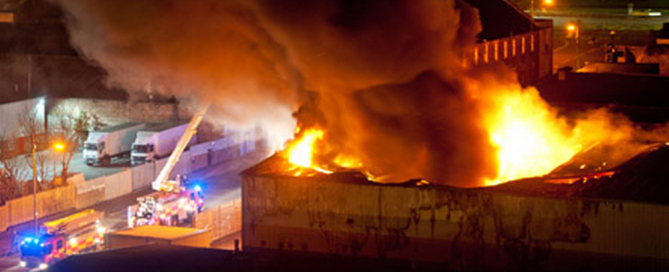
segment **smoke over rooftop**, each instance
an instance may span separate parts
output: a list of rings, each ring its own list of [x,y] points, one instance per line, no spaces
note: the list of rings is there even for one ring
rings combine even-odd
[[[173,0],[114,1],[56,0],[65,10],[73,43],[84,56],[107,70],[109,84],[121,86],[132,91],[144,91],[149,81],[154,89],[183,99],[192,98],[200,102],[211,102],[215,112],[226,125],[257,125],[275,138],[286,139],[292,136],[296,122],[319,126],[326,131],[323,154],[344,154],[358,158],[368,172],[379,180],[392,182],[421,177],[436,183],[463,186],[483,185],[485,180],[493,180],[506,170],[500,167],[503,141],[496,141],[494,128],[503,130],[506,118],[500,112],[510,112],[505,99],[513,98],[532,102],[538,109],[521,113],[539,116],[527,122],[544,122],[553,137],[536,136],[563,143],[558,160],[568,160],[584,142],[603,140],[596,137],[581,137],[582,124],[568,124],[542,101],[535,90],[523,91],[514,80],[516,76],[502,68],[491,71],[474,71],[464,68],[461,55],[472,47],[481,28],[477,11],[463,1],[447,0],[329,0],[325,1],[295,0],[276,1],[270,0],[240,1],[203,0],[197,1]],[[533,159],[556,152],[551,149],[540,149]],[[599,126],[616,129],[606,116]],[[301,106],[305,109],[297,113],[297,121],[292,114]],[[554,142],[538,143],[554,146]]]

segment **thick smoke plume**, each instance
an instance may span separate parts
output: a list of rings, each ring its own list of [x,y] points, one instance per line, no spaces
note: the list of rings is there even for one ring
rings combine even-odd
[[[547,131],[558,135],[553,140],[567,143],[569,151],[581,141],[600,141],[581,136],[585,125],[593,122],[608,129],[617,128],[608,116],[600,124],[587,118],[575,125],[561,118],[540,99],[536,91],[524,91],[512,80],[515,76],[506,72],[473,71],[463,68],[462,57],[474,44],[481,29],[477,11],[462,1],[448,0],[282,0],[237,1],[233,0],[158,0],[124,1],[57,0],[65,9],[73,43],[86,56],[108,71],[110,84],[117,84],[131,90],[144,90],[149,81],[157,89],[181,98],[194,97],[200,101],[211,102],[225,124],[260,125],[265,131],[290,138],[296,122],[291,114],[302,105],[302,109],[296,116],[303,125],[317,125],[326,131],[324,153],[342,154],[362,160],[365,170],[381,181],[397,182],[420,177],[438,183],[461,186],[476,186],[500,176],[500,155],[505,151],[499,142],[491,139],[491,127],[503,130],[505,102],[497,98],[520,99],[538,105],[539,109],[519,112],[541,116],[530,121],[545,121],[556,129]],[[537,157],[552,150],[541,150]]]
[[[86,57],[103,67],[108,73],[108,84],[122,87],[136,94],[149,90],[177,96],[181,100],[194,100],[198,104],[211,103],[210,115],[222,117],[212,120],[229,126],[262,127],[268,132],[285,137],[291,134],[295,123],[291,116],[298,104],[301,81],[299,73],[291,65],[285,51],[259,23],[256,14],[247,7],[234,1],[167,1],[161,0],[117,1],[56,0],[65,10],[72,43]]]

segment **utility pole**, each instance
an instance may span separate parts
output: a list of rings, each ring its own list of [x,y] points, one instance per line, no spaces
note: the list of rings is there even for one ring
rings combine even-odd
[[[535,0],[531,0],[530,9],[530,15],[532,19],[533,21],[534,19],[534,8]]]

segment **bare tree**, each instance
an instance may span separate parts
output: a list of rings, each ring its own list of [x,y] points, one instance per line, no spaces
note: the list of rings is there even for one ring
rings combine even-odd
[[[15,144],[15,137],[8,133],[6,133],[0,136],[0,165],[3,169],[0,169],[0,202],[4,202],[20,195],[20,190],[19,183],[24,177],[26,168]]]
[[[105,126],[97,115],[89,113],[85,111],[77,112],[69,112],[59,111],[54,113],[54,117],[59,120],[53,134],[55,142],[63,146],[60,155],[60,160],[61,172],[60,174],[62,182],[66,180],[68,173],[70,164],[73,157],[86,138],[89,131],[98,129]]]
[[[46,136],[43,121],[39,119],[36,111],[26,107],[19,117],[19,125],[21,133],[27,140],[28,145],[26,151],[29,151],[24,157],[27,164],[31,169],[35,169],[37,175],[38,185],[37,189],[40,190],[47,189],[51,185],[47,182],[50,165],[48,152],[41,152],[49,146],[46,142]],[[33,147],[35,150],[35,165],[33,165],[32,152]],[[32,183],[26,183],[31,185],[24,186],[32,191]]]

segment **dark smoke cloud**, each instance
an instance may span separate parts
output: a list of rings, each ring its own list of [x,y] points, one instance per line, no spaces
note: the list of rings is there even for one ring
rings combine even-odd
[[[110,83],[137,90],[143,89],[149,79],[162,91],[183,97],[193,94],[203,100],[212,101],[223,118],[241,123],[258,123],[271,131],[291,118],[290,112],[302,104],[304,89],[317,93],[314,107],[332,149],[361,158],[367,170],[387,181],[401,181],[411,178],[424,178],[446,184],[470,186],[484,178],[495,176],[490,147],[485,131],[479,125],[477,107],[464,91],[458,78],[463,76],[460,62],[463,52],[474,43],[481,29],[477,11],[461,1],[445,0],[318,0],[257,0],[253,1],[187,0],[101,1],[78,0],[57,0],[67,12],[73,42],[83,54],[108,70]]]
[[[211,0],[203,1],[151,0],[131,1],[56,0],[65,9],[72,42],[86,57],[97,63],[107,71],[109,84],[123,87],[135,93],[145,92],[149,84],[154,91],[176,95],[183,100],[193,98],[199,101],[212,103],[211,111],[218,113],[226,124],[245,125],[260,125],[267,130],[288,136],[294,123],[289,114],[297,107],[301,85],[300,74],[291,66],[284,50],[259,24],[255,13],[240,2]]]
[[[457,78],[463,75],[460,61],[464,50],[473,45],[480,30],[478,12],[461,1],[274,1],[259,1],[256,8],[277,39],[288,48],[288,52],[303,74],[307,88],[317,90],[320,96],[317,102],[327,128],[329,143],[335,146],[334,150],[360,158],[368,171],[382,181],[398,182],[413,178],[423,178],[433,182],[465,186],[479,185],[485,176],[491,178],[495,176],[494,157],[486,132],[480,127],[475,104],[462,89]]]

